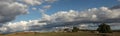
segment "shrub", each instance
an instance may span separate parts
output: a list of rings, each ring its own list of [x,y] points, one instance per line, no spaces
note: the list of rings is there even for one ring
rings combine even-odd
[[[101,33],[111,33],[112,32],[110,26],[104,23],[103,23],[100,25],[99,26],[97,29],[98,32]]]
[[[73,27],[72,32],[78,32],[80,29],[76,27]]]

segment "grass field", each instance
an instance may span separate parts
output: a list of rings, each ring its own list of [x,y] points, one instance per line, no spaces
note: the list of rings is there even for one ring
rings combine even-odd
[[[40,33],[28,32],[18,32],[20,33],[15,33],[4,35],[0,35],[1,36],[101,36],[101,34],[94,33],[88,32],[77,32],[73,33],[61,32],[56,32],[58,33],[54,32],[44,33]],[[120,36],[120,33],[119,32],[116,32],[112,33],[106,35],[108,36]],[[105,36],[104,34],[103,36]]]

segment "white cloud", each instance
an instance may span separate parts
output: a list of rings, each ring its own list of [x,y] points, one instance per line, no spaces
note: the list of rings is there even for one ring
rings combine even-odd
[[[26,3],[26,4],[33,5],[41,5],[43,2],[43,0],[20,0],[22,1]]]
[[[51,8],[51,5],[46,5],[42,7],[42,10],[40,7],[39,11],[42,13],[45,13],[47,10]]]
[[[119,9],[113,10],[108,9],[107,7],[101,7],[99,8],[94,8],[83,11],[77,11],[73,10],[65,11],[60,11],[54,14],[50,15],[48,15],[43,12],[42,15],[43,17],[39,20],[33,20],[26,22],[28,21],[24,21],[13,23],[9,23],[2,26],[4,27],[1,27],[1,30],[4,31],[16,31],[31,30],[43,30],[43,27],[46,31],[46,29],[50,29],[49,30],[56,27],[60,27],[61,26],[62,27],[70,25],[74,23],[74,24],[77,23],[76,26],[78,24],[82,24],[78,27],[81,29],[87,29],[90,27],[88,26],[93,26],[93,27],[96,25],[88,25],[90,24],[86,25],[80,23],[96,23],[94,22],[99,23],[105,22],[108,23],[112,21],[114,23],[116,23],[116,19],[117,17],[117,20],[120,20],[120,15],[119,11],[118,13]],[[69,24],[65,25],[68,21]],[[79,23],[77,22],[75,21],[79,21]],[[113,21],[114,19],[115,21]],[[120,23],[118,21],[117,22]]]
[[[49,19],[50,22],[64,22],[77,21],[86,21],[84,22],[88,21],[94,22],[93,21],[99,22],[103,22],[101,21],[106,22],[106,21],[110,22],[117,18],[118,19],[120,19],[120,13],[119,11],[118,13],[119,9],[113,10],[111,10],[106,7],[103,7],[99,8],[95,8],[89,9],[85,11],[81,11],[81,12],[73,10],[67,11],[60,11],[54,14],[50,15],[49,16],[49,17],[43,19]],[[109,21],[107,20],[111,19],[111,21]]]
[[[59,1],[57,0],[44,0],[47,2],[52,3],[56,1]]]
[[[1,32],[13,32],[22,31],[26,31],[30,29],[34,29],[34,28],[39,27],[36,29],[38,29],[43,26],[47,24],[43,22],[41,23],[40,24],[38,20],[31,20],[29,21],[23,21],[12,23],[11,22],[3,25],[0,29]],[[36,27],[36,25],[37,25],[37,26]],[[33,26],[34,26],[35,27],[33,27]]]
[[[30,6],[31,5],[35,5],[33,6],[38,5],[42,5],[40,4],[47,2],[44,0],[0,0],[0,23],[8,22],[14,20],[16,16],[29,13],[28,10],[28,9]],[[43,12],[44,12],[52,6],[50,5],[46,5],[43,7],[44,8],[40,10]],[[35,10],[37,9],[33,7],[32,9]],[[28,4],[30,5],[27,5]]]
[[[31,5],[35,6],[36,5],[40,5],[45,2],[47,1],[42,2],[44,1],[42,0],[0,0],[0,23],[5,23],[13,20],[17,17],[15,16],[26,14],[28,13],[28,9],[30,6]],[[29,21],[23,21],[12,23],[11,22],[9,23],[0,25],[1,26],[0,29],[1,32],[15,32],[20,31],[29,30],[40,29],[38,28],[45,26],[43,25],[47,25],[47,23],[45,22],[40,21],[43,23],[39,23],[40,20],[31,20]],[[52,5],[48,5],[43,7],[45,9],[49,9],[51,6]],[[48,16],[50,15],[46,15],[44,18],[50,18]],[[34,10],[36,10],[36,8],[31,8]],[[43,12],[45,11],[47,10],[43,10]],[[19,1],[19,2],[18,3],[18,1]],[[22,3],[21,4],[21,2],[22,2]],[[24,2],[24,3],[23,4],[23,2]],[[48,20],[50,19],[47,19]],[[45,20],[46,20],[46,19],[45,19]]]
[[[32,10],[37,10],[37,8],[33,7]]]
[[[44,3],[49,2],[53,3],[54,2],[58,0],[19,0],[20,2],[24,2],[26,4],[35,6],[33,5],[40,5]]]
[[[45,9],[47,9],[51,8],[51,5],[47,5],[42,7]]]
[[[44,9],[40,9],[38,10],[42,13],[46,11]]]
[[[22,4],[17,2],[14,1],[16,0],[0,0],[0,23],[8,22],[9,21],[14,20],[17,15],[25,14],[28,13],[27,9],[27,5]]]

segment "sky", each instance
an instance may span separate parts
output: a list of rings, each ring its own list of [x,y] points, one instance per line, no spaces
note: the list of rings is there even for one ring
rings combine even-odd
[[[112,30],[119,30],[120,28],[120,0],[0,0],[0,33],[8,33],[12,32],[27,31],[38,31],[42,32],[53,31],[59,29],[70,28],[75,26],[80,28],[81,29],[86,29],[95,30],[99,24],[104,23],[106,23],[111,26]]]
[[[41,14],[39,10],[41,8],[44,6],[48,5],[52,5],[51,6],[48,10],[45,11],[46,14],[50,15],[59,11],[63,11],[74,10],[81,11],[92,8],[98,8],[103,6],[107,7],[111,7],[115,5],[119,4],[119,1],[115,0],[73,0],[75,1],[71,0],[59,0],[51,4],[48,3],[44,3],[41,5],[34,6],[30,7],[28,11],[29,11],[29,14],[23,15],[17,17],[16,20],[13,21],[20,21],[25,20],[26,21],[30,20],[37,19],[41,18]],[[37,10],[33,10],[30,8],[34,8],[32,7],[37,8]],[[99,1],[99,2],[98,3],[98,1]],[[34,18],[33,19],[33,17],[34,17]]]

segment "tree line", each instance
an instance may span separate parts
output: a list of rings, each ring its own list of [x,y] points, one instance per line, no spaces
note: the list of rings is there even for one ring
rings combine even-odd
[[[101,24],[97,26],[99,27],[96,29],[97,32],[102,33],[112,33],[112,31],[110,25],[108,25],[104,23]],[[73,29],[71,30],[67,28],[64,29],[65,32],[79,32],[81,30],[77,27],[73,27]]]

